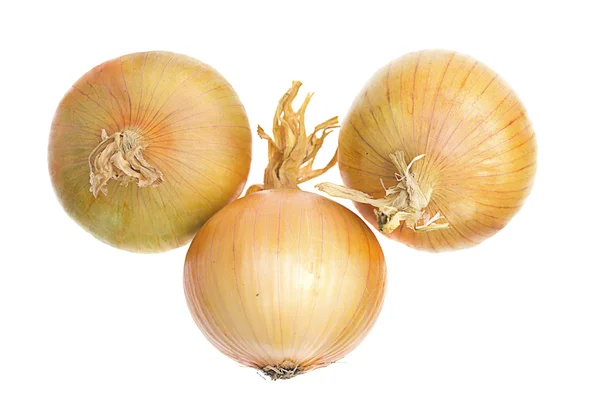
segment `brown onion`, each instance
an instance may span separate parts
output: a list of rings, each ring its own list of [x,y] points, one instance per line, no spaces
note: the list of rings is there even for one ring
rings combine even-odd
[[[346,188],[329,184],[318,185],[331,195],[352,199],[363,216],[389,237],[415,248],[433,251],[457,249],[476,245],[502,229],[520,208],[531,189],[536,167],[536,149],[535,136],[523,106],[513,91],[494,71],[472,58],[456,53],[436,50],[412,53],[391,62],[376,73],[358,95],[342,125],[339,140],[339,166]]]
[[[100,240],[117,247],[133,251],[152,252],[170,249],[187,243],[197,231],[214,213],[239,196],[248,175],[251,157],[251,135],[244,107],[228,82],[213,68],[188,56],[165,52],[147,52],[127,55],[106,62],[94,68],[77,81],[61,101],[52,124],[49,148],[49,165],[52,182],[59,200],[69,215]]]
[[[325,137],[338,120],[332,119],[318,126],[311,135],[305,133],[304,114],[310,95],[297,113],[290,106],[301,84],[296,82],[284,96],[276,113],[273,140],[259,127],[260,136],[269,140],[269,166],[265,172],[265,184],[253,186],[247,195],[221,210],[203,226],[192,242],[185,261],[185,292],[189,307],[196,322],[209,341],[226,355],[245,365],[256,368],[274,379],[286,379],[335,362],[356,347],[370,330],[381,308],[385,286],[385,264],[382,251],[373,233],[359,217],[341,205],[318,195],[299,190],[296,184],[321,174],[335,164],[335,157],[325,169],[313,170],[312,163]],[[317,137],[318,131],[323,131],[322,137]]]

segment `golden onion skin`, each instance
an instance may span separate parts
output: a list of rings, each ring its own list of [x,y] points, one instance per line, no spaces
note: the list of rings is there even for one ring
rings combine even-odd
[[[245,110],[234,90],[214,68],[187,56],[168,52],[152,52],[131,54],[108,61],[94,68],[77,81],[61,101],[52,123],[49,147],[49,166],[52,182],[59,201],[70,216],[97,238],[115,247],[137,252],[158,252],[178,247],[189,242],[198,229],[217,211],[238,197],[247,179],[251,158],[251,134]],[[90,191],[90,169],[87,157],[100,142],[102,128],[110,135],[125,130],[134,131],[143,143],[145,159],[164,174],[164,182],[156,187],[139,187],[133,182],[124,187],[114,180],[109,181],[107,195],[100,194],[96,199]]]
[[[339,140],[339,164],[344,185],[376,197],[385,196],[380,177],[387,188],[396,184],[396,169],[388,156],[395,151],[402,151],[408,161],[424,153],[424,158],[414,163],[412,169],[420,185],[434,189],[427,211],[432,216],[439,211],[449,224],[449,229],[427,232],[415,232],[402,223],[389,237],[415,248],[431,251],[441,251],[465,248],[477,245],[504,227],[520,208],[531,190],[536,168],[536,148],[535,135],[522,104],[513,91],[494,71],[470,57],[446,51],[436,50],[408,54],[386,65],[370,79],[355,100],[342,124]],[[377,226],[372,206],[355,203],[361,214],[372,224]]]
[[[302,373],[328,365],[343,357],[359,344],[371,328],[378,315],[384,298],[386,271],[383,253],[373,233],[359,217],[341,205],[318,195],[294,189],[272,189],[251,194],[234,202],[219,212],[204,225],[192,242],[185,261],[185,291],[188,305],[197,324],[210,342],[226,355],[242,364],[265,371],[266,367],[288,365]]]

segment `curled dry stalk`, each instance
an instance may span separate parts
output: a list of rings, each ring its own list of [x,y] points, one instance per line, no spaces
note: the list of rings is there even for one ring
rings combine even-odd
[[[402,152],[397,151],[389,156],[397,171],[395,175],[398,182],[395,186],[384,188],[386,195],[382,198],[376,199],[365,193],[339,185],[324,183],[316,185],[318,189],[332,196],[348,199],[361,203],[369,204],[374,207],[379,230],[387,234],[393,232],[404,220],[408,227],[418,232],[425,232],[448,228],[449,223],[439,223],[438,221],[445,218],[438,212],[432,218],[425,210],[431,200],[432,187],[423,188],[419,185],[415,176],[410,170],[413,164],[424,157],[424,154],[417,156],[407,165]]]
[[[337,151],[327,165],[323,168],[313,170],[313,164],[316,156],[323,144],[324,140],[338,125],[338,118],[334,117],[316,126],[311,134],[307,135],[305,123],[305,112],[313,94],[309,93],[300,107],[296,112],[293,108],[292,103],[296,96],[302,83],[298,81],[294,81],[291,88],[286,92],[280,100],[273,121],[273,139],[258,125],[258,136],[268,141],[268,152],[269,162],[264,174],[264,184],[254,185],[247,190],[247,194],[263,190],[279,188],[298,188],[299,184],[323,174],[337,163]]]
[[[121,182],[121,185],[127,185],[131,182],[135,182],[139,187],[156,186],[164,182],[163,173],[151,166],[144,158],[142,154],[144,147],[136,133],[126,130],[109,135],[103,128],[101,135],[101,141],[94,149],[88,158],[90,170],[90,191],[96,198],[100,192],[107,196],[107,184],[112,179]]]

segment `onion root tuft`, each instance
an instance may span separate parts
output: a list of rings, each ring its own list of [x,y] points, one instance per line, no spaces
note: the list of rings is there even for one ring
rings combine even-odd
[[[260,369],[262,373],[270,378],[274,381],[277,380],[290,379],[303,373],[303,369],[295,363],[288,360],[286,360],[279,365],[273,366],[266,366]]]

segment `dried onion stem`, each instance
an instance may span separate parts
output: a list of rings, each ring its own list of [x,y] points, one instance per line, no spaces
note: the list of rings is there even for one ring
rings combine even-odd
[[[91,153],[88,160],[90,169],[90,190],[96,198],[100,192],[107,196],[107,184],[112,178],[125,186],[134,181],[140,187],[157,186],[164,181],[162,173],[147,162],[141,154],[144,148],[135,132],[126,130],[109,135],[103,128],[100,142]]]
[[[390,155],[391,160],[397,170],[396,177],[398,183],[394,186],[385,189],[386,195],[382,198],[376,199],[365,193],[339,185],[328,183],[322,183],[315,186],[319,189],[332,196],[351,200],[356,202],[369,204],[377,208],[374,211],[377,221],[379,230],[387,234],[392,232],[404,221],[409,228],[419,232],[425,232],[448,228],[449,224],[436,222],[444,218],[438,211],[432,218],[425,210],[431,200],[432,187],[421,187],[414,175],[410,170],[413,164],[424,157],[424,154],[417,156],[407,165],[402,152],[398,151]]]
[[[296,112],[293,108],[292,103],[296,96],[302,83],[298,81],[294,81],[291,88],[280,99],[273,122],[273,139],[268,135],[261,126],[258,126],[258,136],[268,141],[268,152],[269,162],[264,174],[264,184],[251,186],[246,194],[264,190],[279,188],[293,188],[297,189],[299,184],[323,174],[335,165],[337,161],[337,151],[327,165],[320,169],[313,169],[313,164],[316,156],[323,144],[324,140],[334,129],[339,127],[337,117],[332,118],[316,126],[311,134],[307,135],[305,124],[305,112],[313,94],[309,93],[300,107]]]

